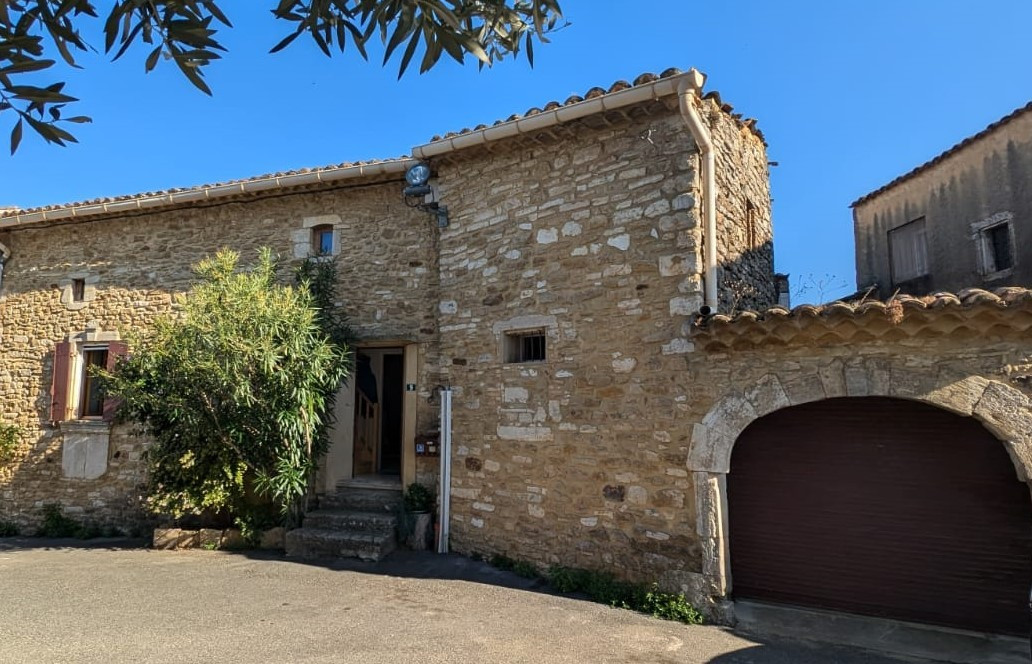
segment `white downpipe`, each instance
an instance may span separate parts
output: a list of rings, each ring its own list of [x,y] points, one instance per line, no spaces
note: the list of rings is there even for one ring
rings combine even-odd
[[[695,69],[688,73],[695,75],[692,80],[684,79],[679,83],[678,94],[681,113],[701,152],[702,165],[703,209],[705,228],[704,246],[705,256],[705,303],[714,314],[717,310],[718,300],[717,275],[717,240],[715,158],[712,139],[708,128],[696,108],[693,97],[697,97],[706,77]]]
[[[441,426],[440,437],[440,483],[438,496],[440,500],[438,553],[444,554],[449,552],[450,493],[451,481],[451,453],[452,393],[450,387],[443,387],[440,392],[441,398],[441,411],[440,416]]]

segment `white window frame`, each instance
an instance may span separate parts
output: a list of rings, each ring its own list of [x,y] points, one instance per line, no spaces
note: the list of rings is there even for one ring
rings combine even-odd
[[[71,346],[71,360],[69,364],[67,408],[64,421],[68,422],[81,421],[102,421],[102,416],[94,416],[80,417],[79,414],[82,410],[82,386],[85,368],[85,353],[89,350],[109,350],[111,342],[120,341],[119,333],[115,331],[105,332],[96,327],[89,327],[83,332],[69,335],[67,339]]]
[[[98,421],[103,419],[103,415],[82,415],[85,406],[84,402],[83,385],[85,381],[87,369],[85,359],[89,351],[109,351],[109,342],[86,342],[76,346],[70,371],[69,396],[70,408],[74,417],[67,418],[71,420]]]
[[[96,299],[97,291],[97,285],[100,280],[99,276],[85,272],[75,272],[68,275],[57,283],[60,290],[60,302],[66,309],[74,311],[83,309]],[[77,280],[83,282],[82,300],[75,300],[74,293],[74,285]]]
[[[1008,276],[1013,272],[1018,260],[1015,242],[1015,235],[1012,212],[1002,211],[971,224],[972,238],[975,244],[979,272],[987,281]],[[989,239],[989,231],[1006,224],[1009,238],[1009,246],[1011,253],[1011,266],[1000,271],[996,268],[992,245]]]
[[[341,248],[341,234],[340,230],[342,222],[341,217],[335,214],[329,214],[303,218],[301,227],[292,232],[292,240],[294,251],[294,257],[298,259],[313,258],[317,260],[328,260],[335,256],[339,255]],[[332,249],[329,255],[319,253],[313,243],[315,227],[324,226],[332,226]]]

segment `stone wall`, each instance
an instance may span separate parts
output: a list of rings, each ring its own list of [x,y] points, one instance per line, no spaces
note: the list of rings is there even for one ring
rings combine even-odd
[[[704,301],[699,152],[672,97],[586,117],[537,133],[432,159],[438,200],[449,207],[451,226],[438,231],[431,216],[403,205],[398,181],[264,194],[213,204],[12,231],[0,237],[12,249],[0,301],[0,406],[30,434],[21,457],[0,479],[0,519],[33,520],[41,503],[56,499],[98,521],[117,523],[137,513],[143,479],[139,439],[120,438],[112,453],[130,444],[99,480],[64,479],[60,471],[61,436],[46,416],[54,342],[92,322],[107,330],[141,329],[170,307],[172,295],[189,286],[189,265],[225,245],[253,258],[258,247],[269,246],[287,257],[302,256],[312,227],[330,222],[336,229],[345,306],[360,337],[420,343],[416,434],[427,433],[438,424],[437,384],[454,387],[453,544],[460,551],[505,554],[539,563],[616,569],[633,578],[650,579],[667,570],[697,570],[704,559],[692,522],[694,489],[686,466],[694,405],[707,387],[683,380],[695,354],[689,328]],[[717,146],[721,306],[762,306],[774,300],[765,148],[759,137],[709,99],[700,102]],[[504,362],[508,336],[538,330],[547,340],[543,362]],[[82,306],[68,307],[67,289],[84,274],[93,300]],[[438,460],[423,457],[416,462],[416,479],[429,485],[437,481]],[[730,284],[745,284],[746,294],[730,290]]]
[[[720,268],[720,311],[729,312],[764,309],[777,303],[777,293],[773,277],[774,271],[773,233],[768,167],[765,143],[752,130],[719,110],[715,101],[707,99],[705,108],[711,127],[716,155],[718,248],[717,255]]]
[[[437,270],[433,223],[423,214],[405,207],[400,195],[400,181],[244,198],[165,211],[14,230],[4,233],[0,241],[11,249],[0,294],[0,408],[5,422],[19,425],[27,438],[14,463],[0,469],[0,519],[33,523],[43,502],[61,502],[71,511],[98,522],[124,525],[141,516],[138,505],[144,482],[140,440],[119,427],[113,433],[107,472],[95,481],[61,476],[61,432],[48,421],[54,343],[92,324],[122,333],[146,328],[155,316],[169,311],[174,294],[190,286],[192,265],[223,246],[241,252],[243,264],[255,261],[259,247],[269,246],[284,258],[283,279],[291,282],[290,268],[300,241],[308,237],[306,222],[332,223],[343,258],[339,263],[341,302],[360,338],[418,341],[426,359],[434,349]],[[62,304],[60,285],[71,275],[86,275],[96,290],[89,303]],[[417,415],[417,432],[434,426],[437,410],[422,400]],[[419,385],[434,385],[433,360],[422,362]]]
[[[686,334],[703,301],[698,149],[675,106],[656,103],[629,117],[566,126],[561,135],[515,145],[511,149],[460,153],[438,165],[441,198],[451,212],[451,226],[441,234],[441,372],[455,389],[452,545],[461,552],[501,553],[545,566],[556,564],[615,569],[635,578],[653,578],[658,570],[698,568],[702,558],[691,520],[692,487],[685,464],[691,427],[688,416],[700,386],[682,380],[693,347]],[[705,101],[719,154],[721,258],[741,266],[735,273],[761,286],[747,303],[766,304],[773,296],[766,162],[762,141]],[[534,363],[505,363],[502,356],[507,331],[544,330],[548,359]],[[744,208],[747,197],[758,207],[759,257],[745,258]]]

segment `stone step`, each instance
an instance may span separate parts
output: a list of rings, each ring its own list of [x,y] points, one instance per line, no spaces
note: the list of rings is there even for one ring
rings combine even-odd
[[[394,533],[386,534],[359,533],[304,527],[286,532],[286,556],[304,559],[352,558],[368,561],[379,561],[393,551],[397,547]]]
[[[361,512],[374,512],[395,514],[399,509],[402,503],[402,493],[400,488],[346,488],[333,495],[326,496],[320,500],[320,508],[326,510],[343,511],[347,510]]]
[[[354,533],[381,534],[387,535],[395,532],[397,525],[397,517],[391,513],[383,512],[368,512],[344,510],[326,510],[322,509],[308,513],[305,517],[304,527],[321,530],[344,531]]]

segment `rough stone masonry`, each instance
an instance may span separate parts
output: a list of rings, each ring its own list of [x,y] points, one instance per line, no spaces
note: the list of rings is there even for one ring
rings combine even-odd
[[[310,253],[311,229],[330,225],[341,270],[342,302],[363,342],[398,341],[417,345],[416,435],[438,427],[434,385],[454,387],[452,545],[461,552],[502,553],[544,566],[559,563],[612,570],[635,579],[654,579],[671,570],[700,574],[707,554],[696,527],[697,488],[686,464],[693,428],[718,387],[692,337],[692,323],[704,301],[704,244],[715,242],[721,311],[763,308],[775,302],[767,152],[761,135],[714,95],[690,98],[712,135],[716,156],[717,238],[704,237],[700,151],[678,107],[678,72],[665,72],[527,112],[529,118],[630,92],[653,91],[634,102],[600,110],[470,147],[453,147],[429,158],[436,198],[449,209],[450,225],[439,230],[433,217],[404,204],[400,170],[299,186],[273,186],[176,202],[113,213],[102,200],[85,213],[60,217],[62,208],[9,212],[0,218],[0,244],[9,251],[0,292],[0,410],[4,422],[19,425],[25,438],[14,459],[0,470],[0,518],[29,526],[39,521],[41,505],[52,501],[101,524],[127,526],[144,519],[145,468],[140,456],[147,443],[124,424],[106,429],[102,475],[93,479],[68,475],[61,461],[70,426],[49,420],[55,344],[65,339],[126,338],[173,308],[174,296],[189,287],[191,264],[225,246],[252,260],[260,246],[270,246],[290,263]],[[528,333],[545,337],[543,361],[511,361],[510,346]],[[416,475],[431,482],[437,468],[421,459]],[[72,292],[78,279],[85,284],[80,300]]]

